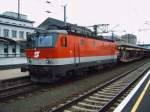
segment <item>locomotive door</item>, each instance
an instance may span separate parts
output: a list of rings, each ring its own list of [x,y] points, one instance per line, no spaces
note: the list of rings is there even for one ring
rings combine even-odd
[[[80,61],[80,51],[79,40],[76,38],[74,42],[74,63],[77,67],[79,65]]]

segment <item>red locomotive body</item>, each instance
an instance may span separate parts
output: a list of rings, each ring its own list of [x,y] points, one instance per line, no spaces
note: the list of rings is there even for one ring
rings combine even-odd
[[[68,34],[68,32],[63,30],[64,31],[49,31],[41,33],[32,34],[28,37],[27,44],[28,42],[28,47],[26,50],[26,54],[28,62],[28,70],[30,74],[31,78],[32,81],[39,82],[50,82],[55,80],[65,75],[69,71],[73,71],[78,70],[83,68],[96,67],[104,65],[104,64],[115,63],[117,62],[117,52],[118,52],[116,44],[113,42],[108,41],[92,37],[79,35]]]

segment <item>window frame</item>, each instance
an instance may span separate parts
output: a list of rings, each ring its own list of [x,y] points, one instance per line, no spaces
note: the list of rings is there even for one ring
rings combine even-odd
[[[5,37],[9,37],[9,29],[3,29],[3,36]]]
[[[19,38],[24,39],[24,31],[19,31]]]
[[[12,30],[12,38],[17,38],[17,30]]]

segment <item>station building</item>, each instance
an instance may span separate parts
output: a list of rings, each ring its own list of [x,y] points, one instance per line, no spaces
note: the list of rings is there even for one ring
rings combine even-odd
[[[26,40],[26,36],[29,32],[30,33],[34,32],[33,21],[27,20],[27,16],[22,14],[19,15],[19,19],[18,16],[18,14],[13,12],[6,12],[2,14],[0,14],[0,57],[7,57],[22,56],[24,53],[24,44]]]
[[[10,59],[14,59],[18,57],[23,57],[25,56],[24,51],[26,43],[26,37],[28,33],[33,33],[35,29],[33,26],[34,21],[32,21],[27,19],[27,15],[20,14],[12,12],[5,12],[1,14],[0,15],[0,59],[1,63],[0,65],[1,65],[3,60],[4,62],[7,57],[8,62],[12,60],[8,60]],[[17,59],[16,63],[18,61]]]

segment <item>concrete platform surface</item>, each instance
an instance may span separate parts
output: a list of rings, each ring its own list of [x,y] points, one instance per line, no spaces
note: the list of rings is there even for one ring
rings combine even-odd
[[[149,80],[145,86],[142,92],[138,98],[138,100],[137,100],[133,109],[136,109],[133,111],[140,112],[150,112],[150,78]]]
[[[0,80],[5,80],[15,78],[27,76],[30,74],[27,72],[21,72],[21,69],[19,68],[15,69],[3,70],[0,70]]]
[[[118,106],[114,111],[115,112],[150,112],[150,69],[140,81],[129,94]]]

